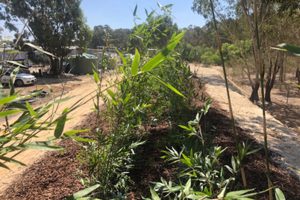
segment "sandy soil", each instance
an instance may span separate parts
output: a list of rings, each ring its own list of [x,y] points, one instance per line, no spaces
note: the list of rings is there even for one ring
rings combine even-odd
[[[277,119],[287,126],[295,131],[300,135],[300,90],[295,87],[290,86],[289,97],[287,100],[287,93],[286,86],[279,83],[277,77],[277,83],[276,81],[273,89],[271,95],[272,101],[272,105],[267,106],[268,111]],[[235,74],[232,72],[232,68],[228,68],[230,79],[234,81],[242,91],[244,95],[249,97],[251,93],[252,89],[249,85],[249,82],[247,78],[240,75]],[[288,80],[292,80],[296,81],[293,74],[288,74]]]
[[[11,170],[10,171],[2,168],[0,168],[0,194],[13,182],[18,179],[18,178],[24,171],[27,168],[44,156],[46,152],[38,150],[26,150],[14,158],[28,165],[25,167],[13,164],[8,164]],[[86,101],[96,94],[95,93],[96,85],[91,78],[91,77],[84,76],[77,78],[79,80],[75,80],[77,84],[71,81],[65,83],[64,87],[68,88],[69,92],[61,97],[69,97],[73,97],[72,98],[60,104],[56,113],[60,114],[64,109],[73,105],[77,101],[83,97]],[[84,118],[90,113],[93,108],[93,101],[89,100],[88,102],[71,113],[68,117],[70,118],[65,127],[65,131],[74,129],[78,125],[79,125]],[[53,135],[53,131],[42,131],[38,136],[37,140],[44,141]],[[105,87],[111,83],[109,82],[113,82],[116,76],[111,74],[107,74],[104,76],[103,87]],[[56,83],[52,83],[50,87],[61,87],[61,83],[57,83],[58,85],[55,85]],[[13,118],[9,120],[13,120]]]
[[[277,120],[267,112],[267,127],[269,146],[273,152],[279,155],[273,155],[273,160],[284,166],[300,177],[300,161],[299,157],[300,141],[296,132],[290,129]],[[238,126],[245,130],[260,143],[263,144],[262,112],[261,108],[249,101],[247,97],[242,94],[237,88],[231,85],[230,89],[234,115]],[[191,64],[191,70],[205,82],[206,91],[211,98],[219,104],[222,109],[228,112],[228,103],[224,81],[220,67],[206,67],[199,65]]]

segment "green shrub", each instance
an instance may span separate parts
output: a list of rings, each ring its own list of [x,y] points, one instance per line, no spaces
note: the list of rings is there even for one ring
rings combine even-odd
[[[221,63],[221,59],[218,53],[215,51],[211,49],[207,49],[201,56],[201,62],[204,64],[211,64],[220,65]]]

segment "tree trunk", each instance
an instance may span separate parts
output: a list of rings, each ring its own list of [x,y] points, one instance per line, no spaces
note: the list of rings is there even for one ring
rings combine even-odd
[[[275,83],[277,72],[278,74],[279,70],[283,69],[284,56],[283,53],[277,53],[276,58],[275,64],[273,65],[271,58],[270,61],[270,65],[267,77],[267,80],[265,88],[266,88],[265,95],[265,101],[269,103],[272,103],[271,98],[271,91]]]
[[[252,86],[252,91],[251,95],[249,99],[251,100],[249,101],[255,102],[259,101],[259,97],[258,92],[260,85],[259,81],[257,79],[254,84]]]
[[[266,84],[265,99],[266,102],[271,103],[272,103],[271,98],[271,91],[273,87],[270,83],[269,79]]]
[[[54,75],[60,75],[62,71],[62,59],[58,58],[54,58],[50,57],[50,73]]]

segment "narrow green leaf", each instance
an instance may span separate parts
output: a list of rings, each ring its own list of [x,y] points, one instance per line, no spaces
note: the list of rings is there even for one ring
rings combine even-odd
[[[86,196],[94,191],[100,187],[100,184],[96,184],[96,185],[90,187],[82,190],[73,194],[73,198],[76,199],[82,198]]]
[[[135,54],[134,59],[132,63],[132,69],[131,67],[132,76],[136,76],[138,74],[138,70],[140,62],[140,54],[138,50],[136,48],[135,50]]]
[[[150,187],[150,191],[152,200],[161,200],[161,199],[155,191],[151,188]]]
[[[19,110],[15,109],[16,110],[7,110],[0,112],[0,118],[1,118],[11,115],[16,114],[22,111],[23,110]]]
[[[108,89],[107,92],[110,97],[114,100],[115,100],[115,94],[112,90]]]
[[[0,105],[4,105],[5,104],[10,103],[16,99],[18,97],[14,95],[12,96],[8,96],[0,99]]]
[[[185,186],[184,190],[183,191],[185,195],[188,195],[191,187],[191,179],[189,179]]]
[[[26,149],[33,149],[40,150],[55,151],[64,149],[62,147],[49,145],[48,142],[35,142],[33,143],[28,143],[21,146],[19,147]]]
[[[98,84],[100,81],[99,73],[95,70],[93,68],[93,73],[94,81]]]
[[[158,77],[154,76],[152,76],[162,84],[168,88],[172,91],[180,96],[185,98],[185,96],[183,94],[170,84],[165,82]]]
[[[32,106],[27,102],[26,103],[26,107],[32,117],[36,117],[37,115],[37,114],[34,110]]]
[[[181,160],[181,162],[185,164],[189,167],[193,166],[192,165],[191,159],[187,157],[184,153],[182,153],[182,157],[183,157]]]
[[[123,54],[124,53],[121,53],[117,48],[116,50],[122,61],[123,65],[127,65],[127,61]]]
[[[186,130],[186,131],[190,131],[192,130],[188,127],[183,125],[179,125],[180,128]]]
[[[90,129],[84,129],[80,130],[71,130],[64,133],[65,136],[70,137],[76,135],[80,133],[85,133],[90,131]]]
[[[82,143],[92,143],[97,142],[95,140],[87,138],[80,137],[76,136],[72,136],[71,138],[76,141]]]
[[[275,196],[276,200],[286,200],[284,193],[278,188],[275,188]]]
[[[181,40],[183,37],[185,33],[186,32],[182,32],[175,36],[174,36],[168,44],[166,48],[165,48],[159,53],[147,62],[142,68],[142,72],[145,72],[150,71],[156,67],[164,61],[165,61],[168,55],[174,50],[177,45]]]
[[[62,134],[64,129],[65,124],[67,119],[67,115],[68,109],[65,109],[62,114],[59,118],[57,122],[57,124],[54,132],[54,136],[57,138],[61,137]]]

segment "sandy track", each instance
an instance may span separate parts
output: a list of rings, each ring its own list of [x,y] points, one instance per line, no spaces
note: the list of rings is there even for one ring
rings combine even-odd
[[[0,194],[5,191],[5,189],[15,181],[17,181],[18,177],[25,171],[25,169],[44,156],[47,151],[35,150],[26,150],[17,156],[16,159],[22,162],[28,166],[25,167],[14,164],[7,164],[11,170],[0,168]],[[60,104],[56,113],[59,114],[65,109],[63,108],[71,107],[74,103],[82,98],[89,99],[95,95],[96,85],[91,78],[84,78],[80,85],[76,87],[63,96],[63,98],[68,97],[73,97],[66,101],[65,101]],[[93,108],[93,101],[89,100],[88,102],[74,111],[68,115],[69,120],[65,126],[65,131],[74,129],[78,125],[81,123],[85,116],[89,114]],[[49,137],[53,136],[53,131],[43,131],[39,133],[37,140],[44,141]],[[103,85],[104,87],[108,85],[110,81],[111,81],[117,76],[113,76],[106,75],[104,78]]]
[[[296,132],[287,127],[268,113],[267,114],[267,129],[270,149],[280,155],[272,158],[277,162],[289,169],[300,178],[300,142]],[[231,86],[230,90],[233,110],[238,126],[245,130],[260,143],[263,144],[262,109],[252,103],[249,99],[239,92],[235,87]],[[229,112],[228,103],[225,86],[223,75],[220,67],[206,67],[199,65],[191,64],[190,66],[192,71],[204,81],[206,91],[210,97],[220,105],[221,109]]]

